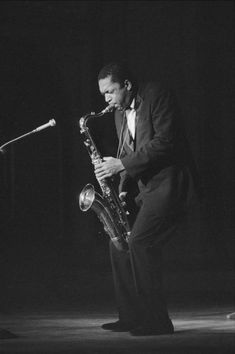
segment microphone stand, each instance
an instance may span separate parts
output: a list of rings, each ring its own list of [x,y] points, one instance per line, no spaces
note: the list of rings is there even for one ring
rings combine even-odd
[[[43,125],[42,125],[35,129],[18,137],[11,140],[7,142],[1,146],[0,147],[0,152],[4,153],[4,148],[8,145],[21,139],[27,136],[38,132],[49,127],[55,126],[56,125],[56,121],[53,119],[52,118],[49,122]]]
[[[33,130],[20,136],[9,141],[0,146],[0,152],[4,153],[4,148],[10,144],[19,140],[29,135],[36,133],[49,127],[55,126],[56,125],[56,121],[53,119],[51,119],[48,123],[44,124]],[[5,329],[1,329],[0,327],[0,339],[6,339],[17,338],[17,335]]]
[[[49,127],[55,126],[56,125],[56,121],[54,119],[50,119],[48,123],[42,125],[31,131],[13,139],[7,142],[0,146],[0,153],[4,154],[5,152],[4,148],[12,143],[17,141],[25,137],[38,132],[45,129]]]
[[[4,329],[0,329],[0,339],[8,339],[17,338],[18,336],[9,331]]]

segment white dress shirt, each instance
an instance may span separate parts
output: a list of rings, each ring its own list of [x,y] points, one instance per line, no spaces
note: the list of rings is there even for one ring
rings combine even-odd
[[[135,139],[135,128],[136,112],[134,108],[135,103],[135,99],[133,99],[130,106],[130,107],[131,108],[126,110],[126,115],[128,128],[133,139]]]

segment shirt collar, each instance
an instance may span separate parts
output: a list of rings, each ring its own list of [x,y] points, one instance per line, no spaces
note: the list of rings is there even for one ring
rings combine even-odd
[[[131,109],[135,109],[135,98],[134,97],[131,103],[130,106]]]

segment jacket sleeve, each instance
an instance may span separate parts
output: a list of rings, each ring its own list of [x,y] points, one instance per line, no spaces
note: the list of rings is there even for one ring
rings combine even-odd
[[[125,169],[124,172],[123,170],[120,174],[119,192],[119,193],[124,192],[128,191],[127,190],[128,180],[129,182],[130,177],[127,173]]]
[[[143,144],[140,141],[135,151],[125,156],[121,160],[126,170],[129,175],[134,178],[138,177],[147,170],[155,168],[158,165],[162,165],[167,164],[167,161],[171,160],[173,154],[176,130],[175,132],[175,124],[177,112],[177,108],[171,92],[164,89],[156,90],[149,90],[148,96],[146,100],[143,104],[145,105],[143,109],[140,113],[141,114],[147,115],[146,123],[151,131],[151,136]],[[142,118],[140,115],[140,121]]]

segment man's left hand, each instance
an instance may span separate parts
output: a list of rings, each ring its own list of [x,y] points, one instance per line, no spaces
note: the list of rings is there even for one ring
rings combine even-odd
[[[110,177],[124,170],[124,167],[120,159],[115,158],[111,157],[104,157],[102,162],[95,165],[95,174],[97,179],[100,180]]]

